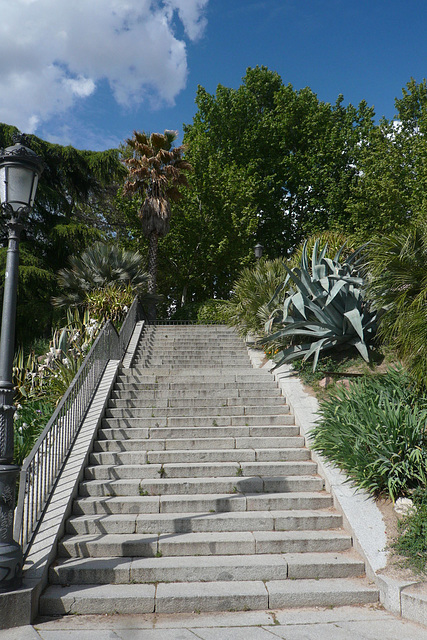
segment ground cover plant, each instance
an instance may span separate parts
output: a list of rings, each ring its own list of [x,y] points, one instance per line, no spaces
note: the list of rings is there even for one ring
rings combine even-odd
[[[420,395],[406,372],[401,368],[388,370],[386,374],[375,376],[366,376],[350,383],[349,388],[335,388],[320,405],[320,417],[311,433],[311,445],[313,449],[344,471],[357,486],[366,490],[374,496],[385,495],[394,500],[400,496],[406,496],[415,488],[426,485],[427,475],[427,401]]]

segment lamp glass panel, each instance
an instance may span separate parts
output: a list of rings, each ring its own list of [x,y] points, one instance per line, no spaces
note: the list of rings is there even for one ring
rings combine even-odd
[[[31,203],[31,199],[35,194],[33,191],[34,173],[31,169],[21,165],[6,165],[6,167],[0,169],[1,189],[0,193],[2,198],[2,202],[6,202],[10,204],[15,211],[20,207]]]
[[[1,203],[5,203],[6,201],[6,168],[7,167],[4,166],[0,167],[0,199]]]
[[[30,205],[32,207],[34,203],[35,198],[38,185],[38,181],[39,177],[38,174],[34,173],[33,176],[33,184],[31,196]]]

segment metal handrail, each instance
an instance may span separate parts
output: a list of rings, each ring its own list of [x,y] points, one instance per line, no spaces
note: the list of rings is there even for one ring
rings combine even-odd
[[[54,413],[29,454],[23,463],[20,474],[18,502],[15,515],[14,530],[14,539],[21,544],[25,558],[50,499],[51,495],[82,424],[92,399],[109,360],[122,360],[130,340],[135,324],[142,316],[142,310],[136,297],[128,312],[119,334],[110,320],[105,323],[67,391],[59,403]]]

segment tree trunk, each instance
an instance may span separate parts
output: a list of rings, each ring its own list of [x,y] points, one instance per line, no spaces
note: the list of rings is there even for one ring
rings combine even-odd
[[[152,232],[149,237],[148,269],[149,277],[148,292],[154,294],[156,293],[157,287],[157,271],[158,249],[158,233]],[[156,306],[153,302],[148,309],[148,322],[156,322]]]

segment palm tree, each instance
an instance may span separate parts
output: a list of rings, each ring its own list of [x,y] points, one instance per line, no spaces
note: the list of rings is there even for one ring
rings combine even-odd
[[[114,285],[123,290],[130,286],[133,290],[135,295],[139,295],[141,304],[150,304],[154,296],[146,293],[149,282],[149,275],[142,269],[143,257],[137,252],[129,251],[122,248],[117,245],[100,242],[96,242],[93,246],[89,247],[79,256],[69,256],[70,268],[59,270],[57,279],[62,293],[52,300],[56,307],[86,307],[89,293]]]
[[[144,199],[140,211],[143,233],[149,240],[148,270],[150,277],[148,292],[155,294],[157,283],[157,263],[158,239],[168,233],[170,224],[171,208],[170,203],[179,200],[181,196],[179,186],[188,186],[188,181],[183,171],[189,171],[193,167],[181,157],[185,149],[184,145],[174,148],[172,146],[178,135],[176,131],[165,130],[164,134],[154,133],[150,135],[135,131],[133,137],[126,141],[128,146],[124,153],[129,152],[130,157],[125,157],[124,162],[130,171],[124,186],[124,194],[138,194]]]

